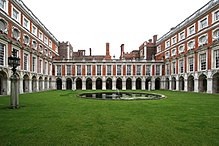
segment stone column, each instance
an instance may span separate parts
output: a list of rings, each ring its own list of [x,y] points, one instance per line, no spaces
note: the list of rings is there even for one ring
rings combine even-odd
[[[72,90],[75,91],[76,89],[76,82],[74,80],[72,83]]]
[[[96,80],[93,76],[92,81],[92,90],[96,90]]]
[[[29,79],[29,93],[32,93],[32,79]]]
[[[133,77],[132,82],[132,90],[136,90],[136,79],[137,78]]]
[[[145,90],[145,83],[146,81],[145,76],[142,80],[142,85],[141,83],[142,88],[141,86],[142,90]]]
[[[106,90],[106,80],[105,75],[102,80],[102,90]]]
[[[165,89],[166,85],[165,77],[162,77],[160,83],[160,89]]]
[[[23,92],[23,78],[20,78],[20,80],[18,80],[19,84],[19,94],[22,94]]]
[[[213,83],[211,76],[210,78],[207,78],[207,93],[213,93],[212,88],[213,90],[213,85],[212,87]]]
[[[194,78],[194,92],[199,92],[199,88],[198,90],[199,84],[198,79],[198,75],[199,74],[195,73]]]
[[[19,95],[18,86],[19,82],[18,81],[20,80],[18,80],[16,75],[12,75],[10,79],[11,79],[11,92],[10,101],[11,99],[10,103],[10,107],[13,108],[19,108]]]
[[[176,90],[179,91],[179,76],[177,74],[176,79]]]
[[[153,76],[151,79],[151,90],[155,90],[155,80]]]
[[[148,84],[148,91],[151,91],[151,87],[152,89],[151,85],[151,81],[149,81]]]
[[[36,80],[36,92],[40,91],[39,90],[39,80]]]
[[[122,82],[122,90],[126,90],[126,81],[125,77],[123,77]]]
[[[7,79],[7,88],[6,86],[7,93],[5,94],[10,95],[11,95],[11,83],[10,79]]]
[[[170,77],[169,84],[169,90],[172,90],[172,81]]]
[[[112,90],[116,90],[116,79],[117,78],[113,77],[112,82]]]

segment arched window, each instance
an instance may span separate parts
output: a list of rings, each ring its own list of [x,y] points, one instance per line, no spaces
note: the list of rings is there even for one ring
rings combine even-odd
[[[16,28],[14,28],[12,34],[14,39],[15,38],[17,40],[21,39],[20,38],[20,31]]]
[[[190,50],[194,49],[195,45],[195,41],[193,40],[189,42],[188,45],[188,50]]]
[[[204,45],[206,44],[208,39],[206,34],[202,36],[199,38],[199,46]]]
[[[37,48],[37,43],[34,39],[32,42],[32,48],[35,49]]]
[[[213,38],[214,40],[218,40],[219,38],[219,29],[215,29],[217,30],[213,31]]]
[[[24,38],[23,43],[27,45],[29,45],[30,40],[29,36],[25,35],[24,34]]]
[[[5,20],[1,19],[0,20],[0,31],[4,32],[2,33],[7,33],[7,22]]]

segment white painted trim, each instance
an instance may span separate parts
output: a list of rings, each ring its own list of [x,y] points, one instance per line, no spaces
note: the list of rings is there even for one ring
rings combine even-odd
[[[4,46],[5,44],[4,49],[4,58],[3,67],[8,67],[8,56],[9,58],[8,53],[8,43],[7,42],[0,39],[0,44],[1,42]]]
[[[11,3],[12,8],[11,9],[11,13],[12,17],[11,15],[12,19],[13,19],[20,24],[21,24],[21,12],[12,4]],[[17,19],[13,17],[13,12],[14,10],[18,12],[18,18]]]
[[[195,23],[191,25],[187,28],[187,37],[192,35],[196,33],[196,28]],[[190,33],[190,28],[191,28],[194,27],[194,32],[192,33]]]
[[[215,13],[219,11],[219,8],[217,9],[216,10],[212,12],[212,23],[218,22],[219,20],[219,19],[217,20],[215,20]]]
[[[200,31],[209,26],[208,21],[208,15],[204,17],[198,21],[198,31]],[[207,24],[205,27],[201,27],[201,23],[204,19],[205,20],[206,18]]]

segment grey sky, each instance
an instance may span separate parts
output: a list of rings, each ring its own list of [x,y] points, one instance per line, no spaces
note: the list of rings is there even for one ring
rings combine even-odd
[[[155,33],[160,37],[170,30],[170,28],[175,26],[185,19],[208,2],[208,0],[185,0],[181,1],[171,0],[161,0],[157,1],[147,0],[63,0],[59,1],[49,0],[23,0],[24,2],[42,22],[56,37],[60,41],[68,41],[72,44],[75,52],[79,49],[85,49],[87,55],[89,52],[89,48],[92,48],[92,54],[99,55],[105,54],[105,43],[110,42],[110,53],[112,57],[115,54],[118,59],[120,46],[123,42],[125,45],[125,52],[129,52],[132,50],[136,49],[145,41],[151,38]]]

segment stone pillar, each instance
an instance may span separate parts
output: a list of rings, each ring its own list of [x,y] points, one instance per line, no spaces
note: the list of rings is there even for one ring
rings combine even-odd
[[[93,76],[92,83],[92,90],[96,90],[96,80]]]
[[[19,108],[19,97],[18,84],[20,84],[18,78],[17,80],[17,76],[16,75],[12,75],[10,79],[11,79],[11,90],[10,103],[10,107],[13,108]]]
[[[76,89],[76,82],[74,80],[72,83],[72,90],[75,91]]]
[[[47,90],[50,90],[49,85],[49,80],[47,80]]]
[[[112,82],[112,90],[116,90],[116,79],[117,78],[113,77]]]
[[[169,84],[169,90],[172,90],[172,81],[170,77]]]
[[[176,79],[176,90],[179,91],[179,76],[177,74]]]
[[[29,79],[29,93],[32,93],[32,79]]]
[[[19,94],[22,94],[23,92],[23,78],[20,78],[20,80],[18,80],[19,84]]]
[[[148,91],[151,91],[151,87],[152,89],[151,85],[151,81],[149,81],[148,84]]]
[[[102,90],[106,90],[106,80],[105,75],[102,80]]]
[[[142,90],[145,90],[145,81],[146,83],[145,78],[142,79],[142,85],[141,83],[142,88],[141,86]]]
[[[137,78],[133,77],[132,82],[132,90],[136,90],[136,79]]]
[[[39,90],[39,80],[36,80],[36,92],[40,91]]]
[[[10,79],[7,79],[7,84],[6,89],[7,93],[5,94],[10,95],[11,95],[11,83]]]
[[[151,79],[151,90],[155,90],[155,78],[153,76]]]
[[[160,85],[160,89],[165,89],[166,84],[165,77],[162,77],[161,80]]]
[[[198,75],[199,74],[195,73],[194,78],[194,92],[199,92],[199,88]]]
[[[212,87],[213,83],[211,76],[210,78],[207,78],[207,93],[213,93],[212,88],[213,90],[213,85]]]
[[[125,77],[123,77],[122,82],[122,90],[126,90],[126,81]]]

